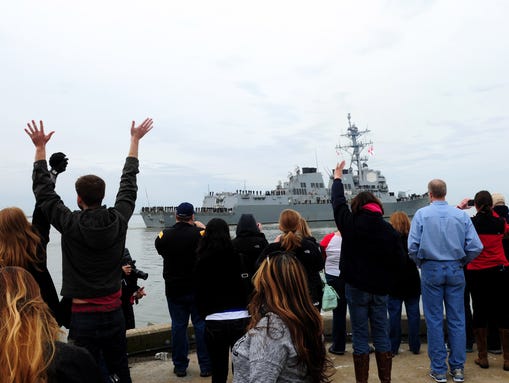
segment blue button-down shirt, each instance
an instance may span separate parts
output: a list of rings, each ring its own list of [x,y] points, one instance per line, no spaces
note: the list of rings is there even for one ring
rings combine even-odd
[[[458,260],[465,264],[469,262],[482,252],[483,246],[469,216],[463,211],[449,205],[444,201],[435,201],[429,205],[418,210],[412,219],[408,242],[409,256],[419,265],[425,260],[446,261],[451,261]]]

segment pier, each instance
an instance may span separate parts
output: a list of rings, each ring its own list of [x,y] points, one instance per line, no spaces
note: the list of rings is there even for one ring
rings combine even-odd
[[[170,324],[164,324],[129,330],[128,335],[129,362],[133,383],[203,383],[210,382],[210,378],[201,378],[196,355],[194,351],[190,352],[189,358],[190,362],[186,377],[178,378],[173,372],[173,366],[170,353],[168,361],[155,360],[154,356],[157,351],[170,351]],[[424,318],[421,324],[421,354],[415,355],[408,350],[408,344],[403,341],[401,345],[399,354],[393,358],[392,377],[392,382],[435,382],[428,376],[430,363],[427,353]],[[467,361],[465,365],[465,382],[472,383],[496,383],[509,381],[509,372],[503,370],[503,355],[488,354],[490,369],[482,369],[473,362],[477,354],[474,344],[474,352],[467,354]],[[332,378],[333,383],[355,383],[351,338],[348,338],[345,355],[338,355],[328,354],[334,364],[335,372]],[[328,341],[326,347],[330,347],[331,313],[324,313],[324,333]],[[379,382],[374,354],[371,355],[370,362],[370,373],[369,382]],[[402,331],[406,335],[406,322],[403,318]],[[193,336],[192,327],[189,327],[189,333],[191,340]],[[350,325],[347,319],[347,332],[349,332]],[[143,353],[143,348],[151,350]],[[232,381],[231,373],[228,382]],[[450,376],[448,381],[453,382]]]

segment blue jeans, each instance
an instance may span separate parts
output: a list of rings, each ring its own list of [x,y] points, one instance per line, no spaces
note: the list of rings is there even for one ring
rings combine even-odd
[[[420,321],[419,296],[410,298],[402,299],[390,296],[389,295],[388,305],[388,309],[390,325],[389,332],[392,353],[397,355],[401,342],[401,315],[403,302],[405,305],[405,309],[407,314],[408,332],[408,341],[410,350],[414,353],[419,353],[421,344],[419,336],[420,326]]]
[[[87,349],[102,368],[105,382],[109,382],[108,375],[118,375],[121,383],[130,383],[131,379],[128,366],[125,325],[122,311],[120,308],[111,312],[98,312],[72,313],[68,338],[70,343]]]
[[[346,334],[346,316],[347,306],[345,294],[345,283],[342,278],[328,274],[325,274],[326,280],[329,285],[334,288],[339,297],[338,306],[332,312],[332,350],[339,352],[345,352]]]
[[[447,373],[447,352],[445,344],[443,325],[444,317],[444,304],[445,308],[448,338],[450,353],[448,363],[451,370],[464,368],[464,364],[466,360],[466,344],[465,321],[464,298],[465,278],[462,265],[459,261],[425,261],[421,266],[421,284],[423,307],[427,328],[428,354],[431,364],[431,370],[437,373]]]
[[[345,291],[349,309],[352,329],[353,354],[369,354],[369,327],[371,330],[371,335],[373,339],[374,347],[377,352],[386,352],[390,351],[390,343],[388,331],[389,325],[387,310],[387,306],[388,296],[372,294],[356,288],[347,283],[345,287]]]
[[[172,360],[176,370],[185,371],[189,364],[188,354],[189,350],[189,346],[187,334],[189,319],[190,316],[194,329],[196,344],[197,356],[201,372],[211,372],[211,364],[205,341],[205,322],[198,313],[195,302],[194,293],[182,296],[173,298],[167,297],[167,301],[172,324],[171,328],[172,342]]]

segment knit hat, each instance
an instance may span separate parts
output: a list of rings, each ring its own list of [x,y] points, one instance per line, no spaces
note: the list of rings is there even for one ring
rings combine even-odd
[[[504,205],[505,205],[505,200],[504,196],[500,193],[492,193],[493,206]]]

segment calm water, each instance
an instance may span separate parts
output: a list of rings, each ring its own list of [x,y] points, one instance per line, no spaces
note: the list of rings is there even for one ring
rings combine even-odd
[[[162,277],[163,262],[161,257],[157,253],[154,247],[154,241],[160,229],[146,229],[140,215],[134,215],[130,220],[127,238],[127,246],[130,251],[132,258],[136,260],[136,266],[149,274],[148,280],[144,281],[140,279],[138,284],[145,287],[147,296],[142,299],[139,304],[134,306],[137,327],[142,327],[151,324],[170,322],[164,291],[164,281]],[[48,247],[48,266],[59,293],[61,286],[61,260],[60,235],[53,228],[50,234],[50,243]],[[319,240],[328,233],[335,230],[334,222],[311,225],[313,235]],[[273,241],[276,236],[280,234],[276,224],[264,225],[263,230],[269,242]],[[235,235],[235,227],[232,227],[232,239]]]

